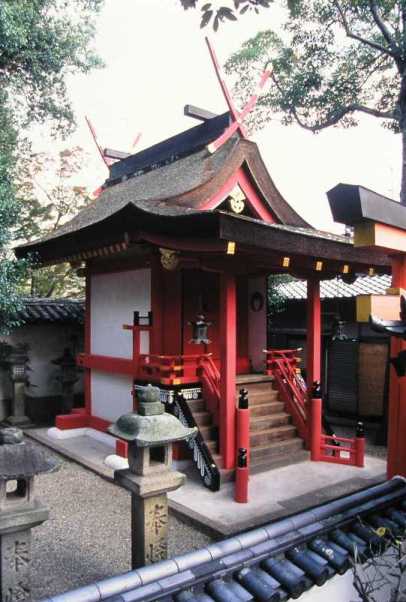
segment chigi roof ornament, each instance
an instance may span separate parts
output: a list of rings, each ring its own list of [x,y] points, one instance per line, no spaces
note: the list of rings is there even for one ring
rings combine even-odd
[[[210,153],[214,153],[219,148],[238,130],[243,138],[248,138],[247,131],[243,123],[248,114],[252,111],[256,104],[260,93],[268,79],[271,73],[271,69],[265,69],[261,76],[259,83],[255,92],[249,99],[242,111],[238,111],[235,105],[224,78],[222,70],[215,53],[213,46],[206,36],[206,41],[217,77],[229,109],[232,122],[228,127],[217,139],[210,143],[207,147]]]

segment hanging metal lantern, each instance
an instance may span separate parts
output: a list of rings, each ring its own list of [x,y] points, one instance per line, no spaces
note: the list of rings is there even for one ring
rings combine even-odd
[[[192,326],[192,338],[189,342],[197,345],[202,344],[209,345],[211,342],[208,337],[208,327],[212,325],[212,322],[208,322],[203,314],[198,314],[196,321],[191,321],[187,323]]]

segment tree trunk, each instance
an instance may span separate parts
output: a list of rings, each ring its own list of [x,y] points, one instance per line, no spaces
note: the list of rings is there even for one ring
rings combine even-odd
[[[402,159],[401,180],[400,203],[406,206],[406,125],[403,125],[401,135],[402,133]]]

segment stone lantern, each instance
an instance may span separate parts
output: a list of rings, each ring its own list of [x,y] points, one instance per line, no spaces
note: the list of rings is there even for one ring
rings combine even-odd
[[[22,430],[12,427],[0,429],[0,578],[1,600],[9,602],[20,601],[31,601],[30,569],[31,565],[31,528],[39,525],[48,519],[49,513],[47,508],[34,496],[34,479],[37,474],[50,472],[58,466],[57,462],[36,447],[29,443],[24,443]]]
[[[30,419],[25,415],[25,388],[28,383],[28,347],[24,344],[18,344],[10,353],[7,360],[13,387],[11,415],[7,418],[7,422],[12,425],[18,426],[30,423]]]
[[[62,355],[54,360],[52,360],[52,363],[60,367],[60,374],[58,377],[62,387],[62,403],[61,412],[64,414],[69,414],[73,408],[74,404],[74,386],[78,379],[76,360],[69,348],[65,348]]]
[[[139,406],[138,413],[131,413],[123,415],[108,429],[111,434],[128,442],[128,453],[129,469],[116,470],[114,474],[115,481],[130,492],[132,497],[131,523],[132,537],[132,565],[133,569],[167,558],[168,514],[167,493],[180,487],[185,482],[185,475],[171,469],[172,461],[172,443],[188,439],[197,435],[197,428],[187,428],[174,416],[165,412],[164,405],[160,402],[160,389],[149,385],[145,387],[136,387]]]

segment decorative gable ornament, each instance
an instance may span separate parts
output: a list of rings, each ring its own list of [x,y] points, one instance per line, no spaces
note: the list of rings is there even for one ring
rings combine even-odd
[[[230,208],[234,213],[239,214],[244,210],[246,201],[246,197],[244,193],[238,184],[237,184],[230,193],[229,198],[229,204]]]
[[[163,268],[169,271],[173,271],[178,267],[179,261],[179,255],[177,251],[169,249],[161,248],[159,250],[161,254],[161,264]]]

